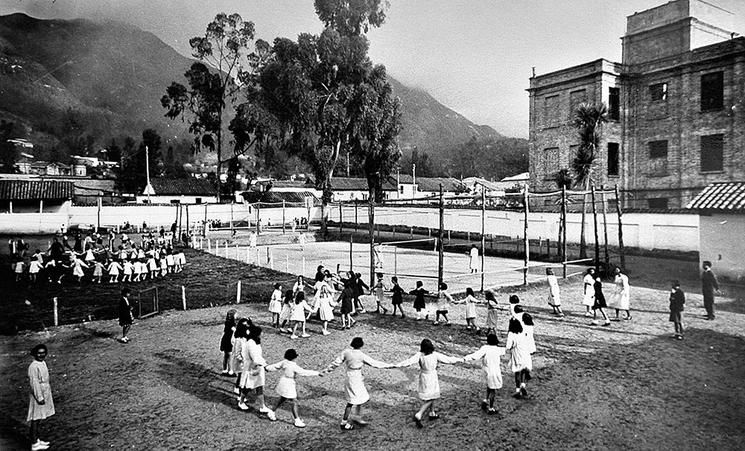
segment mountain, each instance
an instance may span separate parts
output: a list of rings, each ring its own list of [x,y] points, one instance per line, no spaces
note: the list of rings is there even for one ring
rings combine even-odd
[[[0,118],[22,123],[33,131],[30,137],[36,142],[53,142],[66,133],[90,134],[98,138],[100,146],[110,137],[124,135],[139,137],[144,128],[156,128],[167,140],[186,134],[186,125],[178,120],[172,121],[164,117],[160,99],[173,80],[185,83],[183,75],[192,61],[177,52],[154,35],[132,26],[116,22],[97,23],[86,20],[39,20],[20,13],[0,17],[0,114]],[[403,131],[400,138],[403,149],[420,148],[435,156],[442,155],[473,138],[491,138],[499,140],[502,136],[490,127],[476,124],[441,104],[425,91],[409,88],[390,78],[394,91],[402,100]]]

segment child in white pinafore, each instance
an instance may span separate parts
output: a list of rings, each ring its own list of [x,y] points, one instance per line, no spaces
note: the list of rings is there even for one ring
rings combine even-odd
[[[132,281],[134,282],[138,282],[142,280],[143,270],[142,266],[143,264],[139,261],[135,260],[133,264],[133,276]]]
[[[595,268],[588,268],[585,275],[583,279],[583,297],[582,304],[586,307],[586,311],[585,316],[590,317],[594,316],[591,310],[595,302],[594,289],[595,278],[594,277]]]
[[[248,336],[246,342],[241,351],[241,357],[243,364],[243,369],[240,380],[241,395],[238,402],[238,407],[242,410],[248,410],[249,408],[245,401],[249,391],[253,391],[260,407],[258,412],[267,414],[269,420],[275,420],[275,415],[273,411],[266,406],[263,389],[265,384],[265,370],[266,362],[263,356],[261,345],[261,335],[262,329],[257,326],[249,326]]]
[[[123,265],[123,273],[122,282],[131,282],[131,280],[133,272],[133,264],[129,261],[125,259]]]
[[[31,283],[36,283],[37,277],[37,275],[43,267],[41,262],[37,259],[33,259],[30,263],[29,268],[29,275]]]
[[[464,357],[465,362],[473,361],[481,359],[486,381],[487,389],[487,395],[481,404],[482,409],[491,415],[498,413],[494,406],[496,390],[502,388],[503,384],[500,363],[500,358],[506,354],[506,348],[498,346],[499,342],[496,334],[489,334],[487,337],[487,344],[483,346],[477,351]]]
[[[168,250],[165,258],[167,266],[168,273],[173,273],[174,271],[174,267],[175,263],[174,261],[174,257],[171,250]]]
[[[282,297],[281,284],[275,282],[274,289],[271,296],[268,308],[269,311],[272,315],[272,323],[275,328],[279,328],[279,324],[280,314],[282,310]]]
[[[515,379],[516,390],[513,396],[517,398],[522,398],[527,397],[526,383],[531,379],[530,372],[532,369],[532,358],[530,352],[530,347],[527,336],[524,332],[520,320],[513,318],[509,322],[506,348],[511,351],[511,366]]]
[[[383,310],[383,314],[387,314],[388,310],[383,304],[385,297],[384,293],[386,288],[383,279],[383,273],[376,273],[376,282],[372,290],[376,300],[377,306],[376,313],[380,313],[381,308]]]
[[[296,376],[323,376],[323,374],[317,371],[303,369],[294,361],[298,355],[295,349],[288,349],[284,354],[284,360],[280,362],[266,366],[265,370],[270,372],[281,370],[282,374],[275,388],[276,393],[280,396],[274,407],[275,416],[269,418],[276,422],[276,413],[280,406],[286,401],[290,401],[292,405],[292,413],[294,420],[294,425],[299,428],[304,428],[306,425],[299,416],[297,399],[296,380]]]
[[[364,365],[368,365],[377,368],[384,369],[394,367],[387,363],[376,360],[366,355],[361,349],[364,345],[362,337],[355,337],[351,343],[351,349],[344,350],[340,356],[329,365],[325,371],[327,373],[344,364],[346,368],[346,374],[345,387],[347,398],[347,402],[342,421],[340,426],[342,430],[350,430],[354,429],[354,424],[350,422],[352,410],[355,409],[355,415],[352,421],[362,426],[368,423],[360,418],[361,405],[365,403],[371,398],[365,386],[361,370]]]
[[[159,267],[153,255],[149,256],[147,261],[147,265],[149,272],[149,276],[151,280],[155,280],[156,276],[157,276],[159,271]]]
[[[552,268],[546,268],[547,281],[549,286],[549,292],[548,301],[549,305],[553,308],[553,313],[561,318],[565,316],[561,308],[560,290],[557,278],[554,274]]]
[[[21,260],[16,261],[13,266],[14,267],[15,279],[16,282],[20,282],[23,276],[25,263]]]
[[[302,337],[307,338],[311,336],[306,331],[306,312],[311,312],[312,309],[305,300],[305,293],[301,291],[295,295],[295,301],[290,318],[293,323],[292,333],[290,339],[297,339],[298,337],[296,334],[298,326],[302,324]]]
[[[418,362],[420,369],[418,388],[418,398],[423,401],[422,405],[418,412],[413,416],[417,427],[422,429],[423,425],[421,421],[424,414],[429,409],[429,420],[439,419],[439,415],[435,412],[434,405],[435,400],[440,399],[440,392],[439,379],[437,373],[437,367],[438,363],[452,364],[464,362],[463,358],[459,358],[447,356],[435,351],[432,343],[428,338],[421,341],[420,352],[418,352],[411,357],[394,365],[399,368],[410,366]]]
[[[102,280],[104,268],[104,265],[100,262],[98,261],[94,261],[93,266],[94,264],[93,273],[93,278],[95,282],[100,284]]]
[[[466,297],[461,301],[454,301],[455,304],[464,303],[465,305],[465,309],[466,329],[472,329],[477,332],[480,330],[476,323],[476,305],[479,301],[475,297],[474,290],[470,287],[466,287]]]
[[[109,282],[110,283],[116,283],[118,279],[119,274],[122,269],[121,265],[117,262],[115,261],[111,261],[107,269],[110,277]]]
[[[282,308],[279,316],[280,326],[279,326],[281,332],[293,333],[291,328],[284,329],[285,326],[290,319],[292,312],[292,308],[294,304],[294,295],[293,290],[286,290],[284,298],[282,302]]]
[[[179,273],[179,272],[183,271],[183,266],[186,264],[186,260],[184,252],[180,251],[174,257],[175,268],[174,272]]]
[[[333,299],[333,295],[328,285],[323,285],[320,289],[315,306],[315,309],[319,311],[319,316],[323,324],[322,335],[329,335],[328,326],[328,322],[334,320],[333,308],[336,304]]]

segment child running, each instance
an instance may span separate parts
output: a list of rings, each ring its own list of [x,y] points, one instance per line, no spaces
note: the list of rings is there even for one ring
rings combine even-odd
[[[670,304],[670,314],[669,321],[674,323],[675,331],[674,338],[680,340],[684,339],[683,338],[682,313],[684,309],[685,299],[685,294],[680,287],[680,283],[676,279],[672,283],[671,293],[669,298]]]
[[[420,369],[418,387],[418,396],[422,403],[421,407],[414,417],[417,428],[423,428],[421,421],[425,413],[429,410],[428,419],[435,420],[440,417],[436,412],[434,406],[434,402],[440,398],[440,392],[439,379],[437,373],[437,367],[438,363],[452,364],[464,362],[464,358],[459,358],[447,356],[435,351],[434,344],[428,339],[423,339],[420,345],[420,351],[409,358],[395,365],[400,368],[410,366],[418,362]]]
[[[281,370],[282,374],[275,388],[276,393],[280,396],[275,405],[273,410],[275,414],[269,417],[273,421],[277,421],[276,414],[281,405],[288,401],[292,404],[291,409],[294,421],[294,425],[299,428],[304,428],[306,425],[299,415],[297,398],[296,381],[296,376],[323,376],[321,372],[301,368],[295,361],[298,355],[295,349],[287,349],[284,354],[284,360],[282,361],[265,367],[266,371],[276,371]]]
[[[351,342],[351,349],[344,350],[339,357],[328,366],[325,372],[330,372],[344,363],[346,370],[346,377],[345,386],[347,398],[347,402],[342,421],[340,426],[342,430],[352,430],[355,426],[350,420],[362,427],[368,423],[360,417],[361,411],[361,406],[368,401],[370,397],[364,383],[364,379],[362,375],[362,367],[365,365],[383,369],[392,367],[392,365],[387,363],[376,360],[366,355],[361,349],[364,345],[362,337],[355,337]],[[354,418],[350,418],[353,410],[355,414]]]
[[[597,311],[599,311],[605,320],[603,326],[610,326],[611,322],[604,310],[607,306],[606,300],[602,290],[603,286],[600,276],[596,276],[593,287],[594,289],[594,303],[592,308],[593,310],[593,318],[592,325],[598,325],[599,323],[596,318]]]
[[[280,315],[282,310],[282,288],[280,283],[274,283],[274,289],[272,293],[268,308],[269,311],[272,315],[272,324],[275,328],[279,328]]]
[[[527,397],[528,393],[526,387],[527,382],[531,379],[530,372],[532,369],[532,360],[527,337],[519,320],[513,317],[509,322],[506,348],[511,351],[511,366],[515,379],[516,390],[513,396],[518,399]]]
[[[401,313],[401,317],[404,318],[405,316],[402,307],[404,290],[399,286],[398,280],[395,275],[391,280],[393,285],[392,290],[392,300],[393,310],[392,315],[395,316],[397,307]]]
[[[501,357],[506,354],[506,348],[498,346],[499,342],[496,334],[489,334],[487,337],[487,344],[483,346],[477,351],[464,357],[465,362],[473,361],[481,359],[482,363],[482,368],[485,374],[487,388],[486,393],[486,397],[481,403],[481,408],[489,414],[494,415],[497,411],[494,405],[496,394],[496,390],[502,388],[503,383],[500,362]]]
[[[424,296],[430,292],[423,288],[423,281],[416,281],[416,288],[408,293],[415,296],[414,307],[415,311],[417,312],[417,316],[416,320],[418,321],[422,320],[421,312],[424,310],[426,311],[426,304]],[[424,319],[428,319],[428,314],[425,313]]]

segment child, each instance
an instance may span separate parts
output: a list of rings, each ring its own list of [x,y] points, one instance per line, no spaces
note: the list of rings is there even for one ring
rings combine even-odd
[[[157,276],[159,271],[159,267],[153,255],[152,254],[148,257],[147,261],[147,265],[149,272],[149,276],[151,280],[155,280],[156,276]]]
[[[77,282],[80,283],[85,274],[82,268],[84,267],[88,270],[89,266],[81,260],[76,257],[73,253],[71,257],[72,261],[71,262],[72,274],[77,278]]]
[[[133,270],[133,265],[129,260],[125,259],[123,261],[123,271],[122,282],[131,282]]]
[[[276,419],[274,412],[266,406],[263,390],[265,383],[265,369],[266,363],[261,346],[261,335],[262,329],[257,326],[249,326],[246,342],[242,349],[243,370],[240,381],[241,395],[237,406],[242,410],[248,410],[249,408],[245,401],[249,391],[254,391],[260,407],[258,412],[267,414],[268,418],[273,421]]]
[[[166,253],[166,257],[165,257],[167,268],[168,273],[173,273],[174,271],[174,264],[175,266],[174,257],[171,249],[168,249]]]
[[[549,286],[549,294],[548,301],[549,305],[553,308],[553,313],[561,318],[565,317],[565,316],[561,308],[560,290],[559,286],[558,281],[551,268],[546,268],[547,281]]]
[[[373,359],[360,350],[364,345],[362,337],[355,337],[351,343],[351,349],[347,349],[335,360],[328,366],[325,372],[330,372],[340,365],[344,364],[346,368],[346,377],[345,386],[347,398],[347,402],[342,421],[340,426],[342,430],[350,430],[354,429],[354,425],[350,422],[350,418],[353,408],[355,411],[355,417],[353,421],[362,426],[368,424],[360,416],[362,404],[366,403],[370,398],[369,394],[365,386],[361,370],[364,365],[368,365],[378,369],[391,368],[392,365]]]
[[[340,311],[342,318],[342,329],[350,329],[352,325],[356,322],[351,316],[354,308],[353,305],[353,290],[351,286],[351,282],[348,280],[345,284],[345,286],[341,294],[341,306]]]
[[[311,336],[306,331],[306,317],[305,313],[312,311],[312,310],[305,300],[305,293],[301,291],[295,297],[295,304],[293,307],[290,319],[293,323],[292,333],[290,339],[296,339],[300,338],[296,334],[298,325],[302,325],[302,337],[307,338]]]
[[[334,320],[333,307],[335,304],[333,300],[333,296],[328,286],[324,285],[320,287],[320,292],[317,297],[316,308],[319,312],[320,319],[323,323],[322,335],[329,335],[328,326],[328,322]]]
[[[285,326],[290,318],[292,311],[292,307],[294,304],[294,295],[293,290],[286,290],[281,311],[279,317],[280,322],[281,320],[280,332],[284,332],[291,333],[293,329],[284,329]]]
[[[41,421],[55,414],[55,408],[51,390],[48,367],[44,361],[48,352],[47,347],[43,344],[38,344],[30,351],[34,359],[30,365],[27,372],[31,389],[29,397],[29,405],[27,419],[30,423],[30,428],[31,450],[44,450],[49,448],[50,443],[39,439],[39,429]]]
[[[483,368],[486,378],[486,382],[487,388],[486,393],[486,397],[481,404],[481,408],[489,414],[493,415],[497,413],[494,404],[496,394],[496,390],[502,388],[503,383],[500,363],[500,359],[506,352],[506,348],[498,346],[499,342],[496,334],[489,334],[487,337],[487,344],[483,346],[477,351],[464,357],[465,362],[478,360],[481,359]]]
[[[423,402],[419,410],[414,416],[415,423],[418,428],[423,428],[421,421],[424,414],[429,410],[429,420],[439,419],[439,415],[435,412],[434,405],[435,400],[440,399],[440,392],[439,379],[436,371],[438,363],[453,364],[463,362],[462,358],[451,357],[435,352],[432,342],[428,339],[423,339],[420,345],[420,351],[409,358],[395,365],[400,368],[410,366],[418,362],[420,369],[418,388],[418,397]]]
[[[602,291],[602,281],[600,277],[601,276],[597,276],[593,285],[594,291],[593,317],[592,325],[598,325],[599,323],[596,319],[596,314],[598,310],[599,310],[605,321],[603,326],[610,326],[610,320],[604,311],[607,306],[606,301],[604,295]]]
[[[466,329],[470,330],[472,329],[477,332],[479,332],[479,328],[476,324],[476,303],[479,303],[475,297],[473,289],[470,287],[466,287],[466,297],[461,301],[456,301],[453,303],[464,303],[465,307]]]
[[[669,299],[670,303],[670,312],[669,321],[674,323],[675,331],[674,339],[682,340],[683,338],[682,313],[684,309],[685,295],[680,287],[680,283],[675,279],[672,284],[671,294]]]
[[[433,324],[438,326],[440,315],[445,319],[445,325],[450,325],[449,320],[447,316],[449,309],[449,305],[453,300],[452,296],[447,292],[448,286],[445,282],[441,282],[439,286],[436,309],[436,318]]]
[[[628,276],[622,273],[620,268],[616,267],[614,280],[615,290],[611,297],[611,300],[610,304],[615,308],[616,316],[615,320],[619,322],[619,311],[623,309],[626,313],[625,320],[631,320],[630,307],[630,289]]]
[[[15,281],[18,282],[22,281],[24,271],[24,267],[25,265],[22,259],[18,258],[18,259],[14,264]]]
[[[272,315],[272,324],[275,328],[279,328],[279,322],[280,314],[282,310],[282,297],[281,284],[275,282],[274,289],[272,293],[268,308],[269,311]]]
[[[133,274],[134,276],[132,280],[134,282],[140,282],[142,279],[143,275],[143,271],[142,264],[139,260],[135,260],[133,264]]]
[[[509,322],[506,348],[511,351],[511,367],[515,378],[516,390],[513,396],[518,399],[527,397],[526,383],[531,379],[530,372],[532,369],[532,360],[527,339],[519,320],[513,317]]]
[[[183,266],[184,266],[186,262],[185,255],[183,251],[180,251],[174,255],[174,264],[175,266],[174,271],[175,273],[179,273],[183,271]]]
[[[395,315],[397,307],[400,310],[402,319],[405,317],[402,307],[404,290],[400,286],[398,283],[398,279],[395,275],[391,280],[393,285],[392,290],[392,300],[393,310],[392,315],[396,316]]]
[[[165,254],[161,252],[159,261],[160,271],[160,276],[161,278],[165,277],[166,274],[168,274],[168,268],[165,256]]]
[[[516,317],[518,313],[522,312],[522,309],[520,308],[520,312],[516,312],[516,308],[520,307],[519,305],[520,301],[519,297],[518,296],[513,294],[509,296],[509,309],[511,318],[515,318]]]
[[[235,317],[236,311],[235,309],[229,309],[226,315],[223,334],[220,341],[220,351],[224,353],[222,375],[225,376],[235,376],[230,364],[233,347],[232,340],[235,329],[236,323]]]
[[[424,296],[429,293],[428,291],[423,288],[423,281],[416,281],[416,288],[408,294],[415,295],[414,307],[417,314],[416,320],[419,321],[422,319],[421,314],[422,310],[426,310],[426,304]],[[425,314],[425,319],[428,319],[428,314]]]
[[[109,264],[107,269],[110,277],[109,282],[110,283],[116,283],[118,279],[119,274],[122,269],[121,265],[117,262],[112,260]]]
[[[528,353],[532,354],[536,352],[536,349],[534,337],[534,323],[532,317],[529,313],[523,313],[521,319],[521,324],[527,339],[528,349]]]
[[[385,285],[383,281],[383,273],[376,273],[376,277],[377,279],[375,285],[373,286],[373,290],[376,300],[377,306],[376,313],[380,313],[381,308],[383,310],[383,314],[387,314],[388,310],[385,306],[382,305],[384,298]]]
[[[586,307],[586,311],[585,316],[593,316],[591,309],[594,304],[594,268],[588,268],[585,275],[583,279],[583,299],[582,304]]]
[[[93,264],[94,265],[93,272],[93,278],[95,282],[101,284],[104,269],[104,265],[99,261],[95,260]]]
[[[290,401],[292,405],[292,413],[294,420],[294,425],[299,428],[304,428],[306,425],[299,416],[297,400],[296,379],[297,376],[323,376],[323,374],[317,371],[303,369],[298,364],[294,362],[298,355],[295,349],[287,349],[284,354],[284,360],[282,361],[265,367],[266,371],[274,371],[281,370],[282,374],[275,388],[276,393],[280,396],[273,409],[275,415],[271,417],[272,421],[276,421],[276,412],[285,401]]]
[[[487,306],[487,318],[485,328],[486,334],[497,334],[497,327],[498,316],[497,312],[498,304],[496,299],[494,295],[491,291],[485,291],[485,299]]]
[[[31,260],[29,267],[29,275],[31,283],[36,283],[37,278],[37,274],[39,273],[42,268],[42,261],[41,263],[37,257]],[[41,255],[37,249],[38,256]]]
[[[124,288],[121,292],[119,307],[119,324],[122,328],[122,337],[119,342],[125,343],[129,343],[128,333],[133,323],[132,307],[129,301],[130,290],[128,288]]]
[[[292,291],[294,297],[298,292],[303,291],[304,291],[305,285],[304,281],[303,276],[298,276],[295,283],[294,283]],[[324,279],[319,280],[322,282],[323,280]]]
[[[234,393],[238,395],[238,400],[241,401],[240,390],[240,385],[242,374],[244,370],[243,349],[245,347],[248,336],[249,321],[245,318],[241,318],[236,324],[232,342],[232,353],[231,366],[236,376],[236,381],[234,387]]]

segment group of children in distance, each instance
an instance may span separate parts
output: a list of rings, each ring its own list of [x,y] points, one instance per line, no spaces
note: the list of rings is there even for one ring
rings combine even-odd
[[[418,364],[420,371],[417,393],[422,405],[412,418],[419,429],[426,413],[429,420],[440,418],[435,409],[435,401],[441,397],[437,365],[481,361],[486,387],[486,397],[481,403],[482,409],[489,414],[496,414],[495,401],[496,390],[502,388],[501,357],[510,351],[510,365],[515,381],[515,397],[519,399],[528,397],[527,384],[531,377],[532,355],[536,351],[533,335],[533,318],[523,310],[516,295],[509,296],[510,314],[506,344],[501,348],[496,332],[496,299],[492,292],[486,292],[488,315],[486,344],[474,352],[462,357],[453,357],[437,352],[431,340],[422,340],[419,351],[410,357],[395,364],[386,363],[375,359],[361,351],[364,343],[361,337],[355,337],[348,348],[322,371],[304,369],[297,364],[298,352],[294,349],[286,349],[283,361],[270,364],[264,358],[261,346],[262,329],[247,318],[236,319],[236,310],[228,310],[219,349],[224,353],[222,375],[236,377],[234,393],[238,395],[238,408],[248,410],[248,393],[253,391],[259,406],[258,411],[275,422],[277,408],[289,402],[296,427],[305,427],[304,421],[300,418],[297,402],[296,377],[301,376],[322,376],[343,365],[346,371],[345,388],[347,401],[341,423],[342,430],[350,430],[367,422],[361,418],[361,407],[370,399],[362,374],[362,368],[366,365],[381,369],[402,368]],[[327,324],[333,299],[325,282],[318,280],[315,285],[318,308],[308,306],[304,294],[304,282],[299,278],[294,287],[282,296],[281,285],[275,284],[270,304],[273,327],[283,328],[283,317],[293,321],[292,337],[296,337],[297,327],[302,324],[304,337],[308,336],[304,328],[306,315],[318,310],[324,324],[323,334],[328,335]],[[268,408],[264,395],[265,371],[281,371],[275,390],[279,397],[273,408]],[[469,287],[466,298],[466,310],[473,310],[476,302],[473,291]],[[447,322],[447,309],[441,309],[445,304],[438,304],[436,322],[442,315]],[[345,290],[351,290],[355,280],[351,275],[345,282]],[[351,292],[346,296],[342,293],[342,298],[353,304]],[[476,327],[472,316],[466,327]],[[292,302],[289,313],[283,314],[283,309]],[[442,284],[440,295],[448,288]],[[448,295],[442,297],[452,302],[452,298]]]

